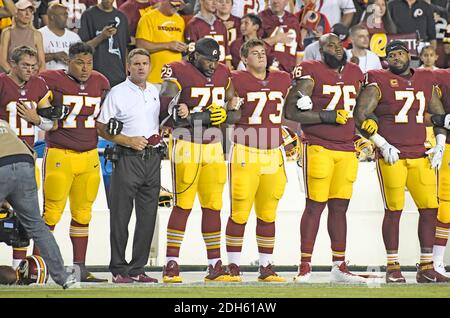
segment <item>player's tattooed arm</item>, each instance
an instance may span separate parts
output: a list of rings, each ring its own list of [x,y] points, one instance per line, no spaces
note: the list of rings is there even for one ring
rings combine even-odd
[[[378,129],[377,119],[374,113],[375,110],[381,97],[380,93],[379,88],[374,85],[370,85],[361,89],[357,99],[356,105],[353,110],[353,116],[355,121],[355,125],[364,137],[367,138],[376,133]]]
[[[241,100],[237,94],[237,92],[234,87],[233,83],[230,79],[230,84],[227,89],[226,92],[226,98],[225,96],[226,102],[227,116],[226,123],[229,124],[233,124],[239,121],[241,117],[240,102]]]
[[[290,89],[285,101],[284,108],[284,116],[286,119],[302,123],[303,124],[319,124],[323,122],[321,118],[319,113],[311,110],[305,111],[301,111],[297,106],[297,102],[300,97],[300,94],[306,96],[311,96],[313,91],[314,85],[314,81],[310,79],[298,79],[295,83]]]
[[[442,134],[446,136],[447,132],[446,125],[449,126],[450,119],[450,115],[445,113],[445,110],[441,100],[442,94],[440,91],[439,87],[435,86],[433,88],[432,95],[431,99],[429,103],[428,112],[431,116],[431,121],[434,127],[433,128],[435,136]],[[424,115],[427,117],[427,114]]]

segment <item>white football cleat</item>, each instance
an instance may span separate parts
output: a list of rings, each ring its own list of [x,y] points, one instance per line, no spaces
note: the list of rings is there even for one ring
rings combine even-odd
[[[295,283],[308,283],[311,277],[311,273],[312,269],[310,263],[308,262],[301,262],[301,264],[299,266],[299,271],[298,273],[293,279]]]
[[[434,262],[434,267],[435,271],[442,275],[446,275],[446,271],[445,264],[442,262]]]
[[[342,262],[340,266],[333,264],[330,275],[331,277],[330,281],[333,283],[367,283],[367,279],[361,276],[353,274],[348,271],[347,264],[346,262]]]

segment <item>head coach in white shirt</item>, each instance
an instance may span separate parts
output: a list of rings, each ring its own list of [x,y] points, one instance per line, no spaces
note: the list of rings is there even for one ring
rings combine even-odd
[[[146,275],[143,269],[148,260],[157,212],[160,187],[160,170],[161,152],[159,134],[160,101],[157,89],[151,84],[146,81],[150,68],[149,53],[144,49],[134,49],[128,54],[127,63],[129,75],[125,81],[113,87],[106,97],[97,121],[97,128],[99,135],[106,139],[116,143],[115,149],[118,155],[118,160],[114,162],[109,193],[111,259],[109,268],[113,276],[112,283],[131,283],[135,282],[152,283],[158,281]],[[124,257],[128,239],[128,226],[133,208],[133,200],[136,208],[136,224],[133,245],[132,259],[129,264]]]

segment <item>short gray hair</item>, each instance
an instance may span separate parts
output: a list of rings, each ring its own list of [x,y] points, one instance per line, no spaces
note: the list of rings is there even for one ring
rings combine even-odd
[[[142,48],[136,48],[132,50],[131,50],[128,55],[127,58],[127,63],[129,64],[131,63],[131,59],[136,55],[143,55],[149,57],[150,57],[150,55],[148,51],[146,49]]]

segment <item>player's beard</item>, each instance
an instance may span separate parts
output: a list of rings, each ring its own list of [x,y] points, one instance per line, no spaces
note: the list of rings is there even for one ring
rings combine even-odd
[[[389,68],[391,72],[397,75],[400,75],[404,73],[409,67],[409,62],[403,65],[403,67],[399,68],[400,67],[396,67],[389,65]]]
[[[344,49],[342,59],[340,60],[335,56],[329,53],[325,52],[323,52],[324,62],[332,69],[337,69],[341,67],[346,64],[347,60],[347,56],[345,51]]]

